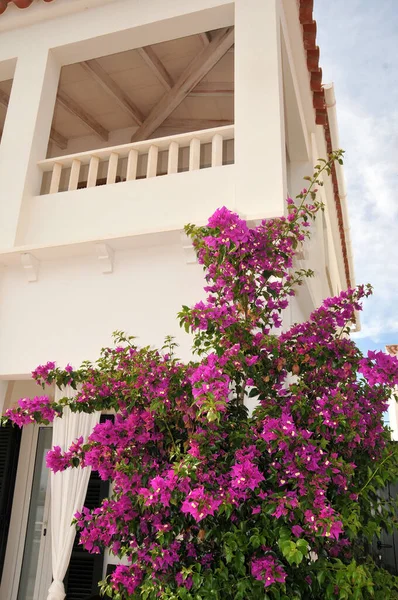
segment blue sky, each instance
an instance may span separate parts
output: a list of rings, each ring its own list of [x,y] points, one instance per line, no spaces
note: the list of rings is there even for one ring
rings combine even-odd
[[[314,11],[318,26],[317,38],[321,56],[320,60],[324,83],[334,81],[341,147],[346,151],[345,171],[356,279],[357,283],[371,283],[374,287],[374,297],[366,301],[361,317],[362,331],[354,336],[362,350],[383,348],[387,343],[398,343],[398,111],[398,0],[315,0]]]

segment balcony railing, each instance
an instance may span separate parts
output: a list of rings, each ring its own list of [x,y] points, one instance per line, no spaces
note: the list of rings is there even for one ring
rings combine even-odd
[[[204,168],[220,166],[234,162],[234,125],[221,127],[111,147],[48,159],[39,162],[39,166],[43,172],[41,195],[94,187],[98,185],[108,185],[120,182],[174,174],[186,171],[192,171]]]

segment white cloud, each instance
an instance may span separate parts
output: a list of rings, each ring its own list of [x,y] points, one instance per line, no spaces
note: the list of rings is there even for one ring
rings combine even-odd
[[[398,231],[397,169],[398,161],[394,128],[398,120],[398,113],[378,118],[368,113],[359,105],[348,98],[340,98],[338,105],[338,116],[342,145],[347,151],[345,170],[347,181],[348,202],[356,277],[358,283],[370,283],[375,287],[374,297],[366,302],[362,318],[363,329],[361,336],[377,338],[384,332],[398,331],[398,247],[397,243]]]

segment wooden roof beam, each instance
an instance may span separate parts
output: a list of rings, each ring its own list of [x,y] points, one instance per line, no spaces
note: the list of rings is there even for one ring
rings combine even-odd
[[[9,97],[7,93],[0,89],[0,103],[3,107],[7,109],[8,107],[9,101]]]
[[[50,140],[54,143],[61,149],[66,149],[67,147],[68,141],[66,137],[65,137],[57,131],[52,127],[51,126],[50,136]]]
[[[186,130],[191,131],[198,131],[203,129],[207,129],[224,126],[231,125],[234,123],[233,120],[202,119],[174,119],[170,118],[165,121],[160,127],[166,129]]]
[[[95,134],[105,141],[108,141],[109,133],[101,124],[77,103],[64,92],[62,91],[58,91],[57,101],[63,108],[73,115],[77,117]]]
[[[130,99],[114,80],[111,77],[101,66],[96,59],[82,62],[81,65],[110,96],[117,102],[120,107],[128,113],[137,125],[141,125],[145,118],[139,109]]]
[[[205,96],[212,97],[230,97],[234,95],[234,82],[202,82],[192,90],[189,95],[191,97],[201,97]]]
[[[52,127],[50,134],[50,140],[56,144],[60,149],[67,149],[68,139],[58,132]],[[9,98],[8,94],[1,90],[0,91],[0,104],[7,109],[9,102]]]
[[[150,46],[145,46],[147,47],[138,48],[137,51],[145,62],[165,88],[165,89],[169,90],[173,87],[174,83],[172,78],[166,69],[163,64],[154,51]]]
[[[147,139],[155,130],[159,128],[162,124],[207,74],[229,49],[234,42],[234,31],[232,27],[220,31],[209,44],[194,58],[181,75],[175,84],[161,99],[152,110],[144,122],[137,130],[132,137],[133,142]]]
[[[210,41],[209,35],[205,32],[198,34],[199,37],[204,47],[206,47],[209,45]]]

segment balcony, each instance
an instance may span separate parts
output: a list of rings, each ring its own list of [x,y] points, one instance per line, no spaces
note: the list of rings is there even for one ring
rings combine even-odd
[[[61,68],[47,151],[45,160],[38,161],[39,172],[31,194],[26,194],[19,216],[17,246],[39,247],[64,245],[179,230],[188,222],[203,223],[218,206],[234,204],[234,183],[232,175],[234,158],[234,27],[223,28],[178,38],[66,65]]]
[[[82,244],[91,241],[108,240],[168,232],[181,230],[187,222],[204,223],[215,209],[223,205],[234,208],[235,190],[234,167],[234,125],[158,138],[47,159],[39,163],[43,178],[41,194],[31,198],[25,203],[22,216],[21,241],[20,246],[31,248]]]
[[[154,139],[47,159],[40,162],[39,166],[43,173],[43,181],[41,195],[54,194],[99,186],[164,176],[233,164],[234,160],[234,125],[221,127]]]

